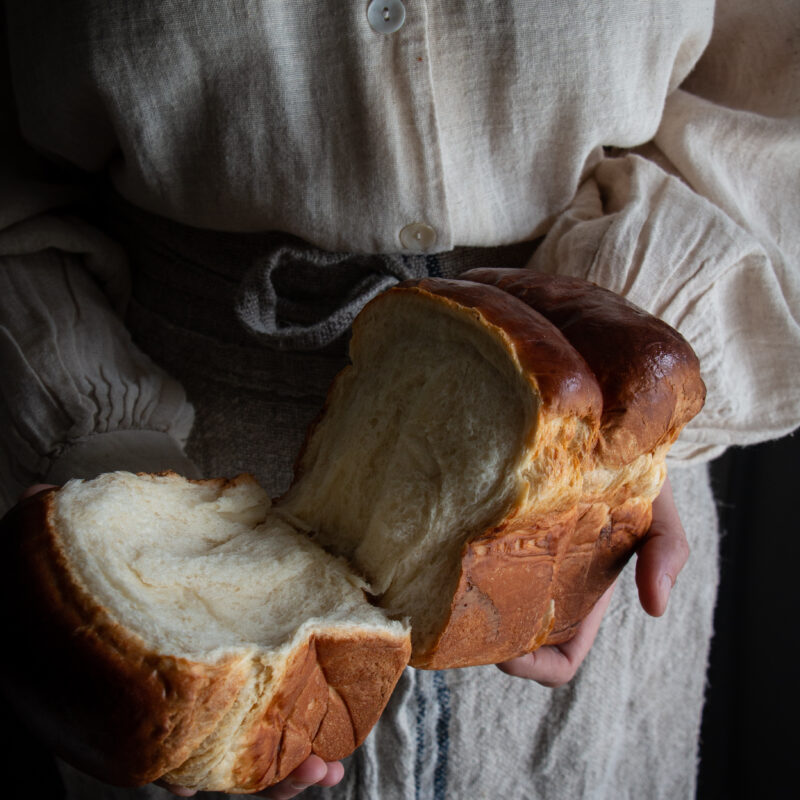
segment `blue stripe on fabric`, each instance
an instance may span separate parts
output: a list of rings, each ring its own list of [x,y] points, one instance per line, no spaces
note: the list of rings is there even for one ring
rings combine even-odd
[[[421,689],[418,678],[415,682],[414,694],[417,703],[416,724],[416,747],[414,777],[415,795],[415,800],[420,800],[421,796],[421,777],[424,766],[425,738],[425,721],[427,710],[427,699]]]
[[[442,672],[435,672],[433,679],[439,711],[436,728],[437,757],[434,772],[434,800],[446,800],[449,753],[449,727],[451,715],[450,692]]]

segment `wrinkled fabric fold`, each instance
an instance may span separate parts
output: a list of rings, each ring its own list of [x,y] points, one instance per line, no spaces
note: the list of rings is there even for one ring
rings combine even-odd
[[[3,376],[0,386],[0,507],[8,508],[28,485],[41,481],[75,442],[114,431],[152,431],[172,437],[176,451],[187,439],[194,415],[181,386],[132,345],[130,335],[87,270],[82,257],[48,248],[42,251],[0,258],[0,364]],[[103,461],[106,470],[125,465],[122,457],[118,465]]]
[[[703,411],[687,425],[667,457],[672,462],[706,461],[720,455],[728,446],[754,443],[786,434],[795,429],[800,413],[800,381],[796,370],[786,370],[786,364],[800,360],[800,325],[790,300],[797,291],[797,274],[789,266],[789,258],[763,244],[710,201],[692,191],[683,181],[636,154],[604,160],[579,190],[573,202],[552,227],[529,263],[534,270],[576,276],[596,283],[622,295],[679,330],[697,352],[708,393]]]
[[[335,254],[299,244],[286,243],[278,246],[259,263],[250,268],[244,276],[237,291],[236,316],[250,334],[266,345],[280,349],[313,350],[327,346],[343,335],[366,303],[383,291],[402,280],[421,277],[427,273],[423,262],[398,255]]]

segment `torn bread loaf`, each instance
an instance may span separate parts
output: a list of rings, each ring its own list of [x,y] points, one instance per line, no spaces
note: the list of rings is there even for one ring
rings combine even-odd
[[[558,577],[554,588],[555,618],[546,643],[555,644],[568,640],[599,598],[614,581],[650,524],[652,503],[660,490],[666,475],[665,456],[684,426],[701,410],[706,396],[698,359],[686,340],[673,328],[606,289],[577,278],[539,274],[523,269],[474,269],[462,275],[464,279],[495,286],[523,301],[555,325],[586,361],[601,387],[603,408],[598,439],[592,455],[583,468],[583,486],[575,530],[558,566]]]
[[[366,601],[362,582],[338,559],[332,557],[269,511],[269,500],[252,478],[193,482],[172,474],[150,476],[114,472],[90,481],[74,481],[23,504],[7,522],[2,541],[5,555],[15,566],[13,578],[4,584],[6,632],[12,632],[20,658],[4,665],[13,703],[58,755],[88,773],[114,785],[139,785],[161,778],[176,785],[238,793],[255,791],[280,780],[313,752],[330,761],[344,757],[359,745],[379,716],[409,657],[408,628]]]
[[[295,483],[277,507],[312,530],[321,544],[346,557],[367,580],[386,608],[411,618],[415,666],[438,668],[493,663],[536,648],[546,638],[552,623],[556,556],[574,526],[583,484],[583,470],[596,442],[602,408],[600,388],[582,358],[547,320],[505,292],[471,283],[430,279],[391,290],[370,303],[355,322],[350,351],[352,364],[335,380],[326,411],[313,430],[299,462]]]
[[[590,283],[513,269],[468,272],[461,281],[430,278],[404,283],[372,301],[354,323],[350,366],[335,380],[325,412],[313,428],[298,462],[296,479],[277,509],[314,534],[318,543],[342,555],[365,577],[386,608],[412,619],[413,666],[435,669],[495,663],[568,638],[620,571],[651,522],[651,505],[665,479],[665,455],[681,428],[701,409],[705,393],[696,356],[683,338],[664,323]],[[544,289],[533,299],[535,285]]]
[[[174,476],[107,475],[40,496],[17,510],[3,541],[17,574],[4,589],[25,612],[11,621],[37,666],[14,673],[21,705],[57,751],[82,768],[112,783],[139,784],[158,777],[194,788],[249,792],[280,780],[312,751],[330,760],[352,752],[378,717],[406,661],[429,669],[495,663],[567,638],[618,573],[649,525],[651,504],[663,481],[665,451],[702,402],[704,391],[696,359],[687,344],[667,326],[588,285],[551,278],[550,293],[575,300],[562,320],[548,294],[536,301],[532,272],[487,270],[462,281],[426,279],[400,285],[372,300],[354,323],[350,363],[332,385],[325,409],[308,434],[290,490],[271,506],[252,480],[189,482]],[[597,327],[580,338],[582,308]],[[646,340],[660,356],[636,360]]]

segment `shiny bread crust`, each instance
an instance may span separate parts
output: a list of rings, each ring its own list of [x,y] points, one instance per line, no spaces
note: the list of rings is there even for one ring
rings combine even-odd
[[[371,302],[373,309],[399,293],[419,294],[434,303],[471,312],[474,323],[500,342],[541,400],[533,439],[527,443],[530,458],[549,487],[547,503],[525,496],[486,530],[474,532],[463,545],[458,576],[442,576],[454,585],[451,606],[433,638],[414,638],[412,666],[436,669],[495,663],[571,638],[598,598],[612,584],[650,526],[652,502],[665,479],[665,453],[682,428],[701,408],[705,392],[695,354],[678,332],[615,295],[583,280],[538,275],[526,270],[472,270],[457,280],[432,278],[403,282]],[[363,334],[358,319],[354,325],[354,340]],[[303,473],[300,454],[297,477]]]
[[[688,342],[668,324],[644,311],[620,296],[593,283],[576,278],[538,273],[527,269],[475,269],[462,274],[462,279],[497,287],[523,301],[553,323],[584,358],[599,382],[603,397],[603,413],[597,455],[608,467],[620,467],[641,455],[674,442],[683,426],[699,412],[703,405],[706,393],[697,357]]]
[[[109,615],[76,581],[53,522],[54,490],[48,490],[18,505],[3,519],[0,549],[16,568],[2,584],[4,624],[25,659],[3,659],[3,673],[13,707],[45,744],[69,763],[107,783],[123,786],[138,786],[168,776],[192,786],[192,774],[180,768],[232,708],[246,684],[250,658],[232,655],[212,664],[156,653]],[[277,689],[253,722],[220,785],[203,787],[236,793],[257,791],[284,778],[313,751],[328,759],[343,758],[359,745],[380,715],[409,657],[409,641],[373,632],[335,632],[313,636],[293,652]]]

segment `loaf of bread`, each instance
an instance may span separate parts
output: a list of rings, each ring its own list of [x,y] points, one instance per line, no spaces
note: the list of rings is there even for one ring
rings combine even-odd
[[[21,712],[57,753],[110,784],[136,785],[160,778],[192,788],[250,793],[282,779],[313,751],[328,760],[342,758],[359,745],[379,716],[405,664],[436,669],[498,662],[567,638],[621,569],[650,523],[650,505],[663,483],[666,450],[704,401],[697,360],[684,340],[667,326],[595,286],[518,271],[483,270],[460,281],[429,279],[402,284],[371,301],[354,323],[350,365],[338,376],[297,460],[295,480],[287,493],[272,504],[252,478],[192,482],[175,475],[113,473],[46,492],[17,507],[3,522],[4,619],[18,654],[4,663],[4,680]]]

